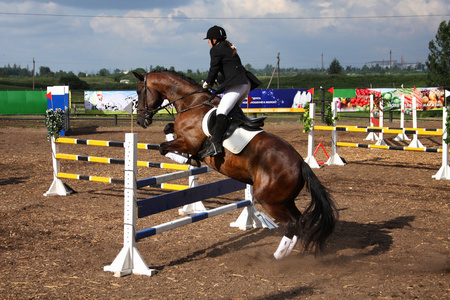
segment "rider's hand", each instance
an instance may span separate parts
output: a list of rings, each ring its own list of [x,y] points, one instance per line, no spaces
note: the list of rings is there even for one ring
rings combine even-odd
[[[211,86],[205,81],[203,84],[203,88],[206,89],[211,89]]]

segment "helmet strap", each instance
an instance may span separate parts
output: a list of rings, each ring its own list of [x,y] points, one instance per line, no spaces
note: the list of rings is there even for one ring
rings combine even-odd
[[[220,41],[218,39],[210,39],[211,43],[213,46],[217,45]],[[213,41],[215,40],[215,42]]]

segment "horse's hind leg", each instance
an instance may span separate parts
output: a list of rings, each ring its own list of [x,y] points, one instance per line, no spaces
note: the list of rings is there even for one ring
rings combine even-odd
[[[290,254],[298,241],[298,237],[300,226],[301,213],[300,212],[295,205],[294,200],[291,200],[286,203],[273,205],[270,205],[266,202],[262,203],[265,210],[278,221],[279,221],[285,230],[285,234],[282,239],[277,249],[274,254],[275,259],[280,259]]]

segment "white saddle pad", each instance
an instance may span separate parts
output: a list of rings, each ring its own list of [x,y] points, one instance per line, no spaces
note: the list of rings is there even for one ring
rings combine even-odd
[[[232,135],[223,141],[223,147],[225,148],[234,154],[239,154],[256,135],[264,131],[262,130],[252,131],[246,130],[242,128],[237,128]],[[211,134],[208,129],[208,119],[211,113],[217,109],[213,107],[204,117],[202,123],[202,129],[206,136],[210,138]]]

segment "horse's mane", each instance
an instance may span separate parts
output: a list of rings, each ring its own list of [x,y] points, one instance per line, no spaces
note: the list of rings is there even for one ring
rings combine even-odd
[[[150,72],[151,73],[165,73],[174,75],[179,78],[186,81],[195,86],[199,88],[201,88],[201,85],[194,79],[185,75],[185,74],[181,72],[164,69],[157,69]]]

